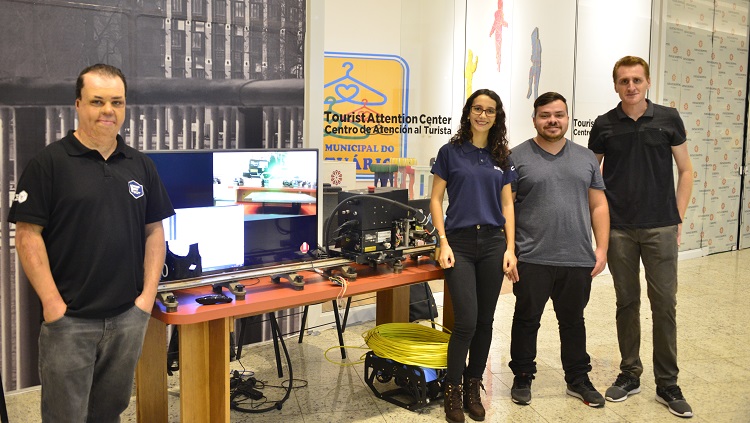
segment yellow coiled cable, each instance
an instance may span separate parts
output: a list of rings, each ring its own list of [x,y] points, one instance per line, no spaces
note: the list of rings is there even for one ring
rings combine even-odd
[[[416,323],[385,323],[364,332],[362,335],[368,347],[379,357],[393,360],[399,363],[420,367],[438,369],[445,369],[447,365],[447,347],[450,336],[447,332]],[[329,362],[336,363],[326,357],[329,351],[341,348],[340,346],[334,346],[325,351],[324,355]],[[361,347],[343,346],[347,348],[365,349]],[[362,362],[362,357],[360,362],[354,363],[340,364],[345,365],[358,364]]]
[[[365,341],[375,354],[380,357],[390,359],[402,364],[435,369],[445,369],[447,365],[447,346],[451,334],[424,325],[411,323],[389,323],[379,325],[363,334]]]

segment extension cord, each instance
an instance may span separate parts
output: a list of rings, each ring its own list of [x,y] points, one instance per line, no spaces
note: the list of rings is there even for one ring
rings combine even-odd
[[[256,407],[245,408],[236,400],[237,392],[233,392],[230,397],[230,408],[236,411],[250,413],[263,413],[274,409],[281,410],[285,401],[289,399],[292,390],[293,372],[291,360],[290,356],[277,322],[273,313],[269,312],[272,332],[277,336],[286,360],[289,377],[289,383],[286,389],[284,397],[280,400],[272,403],[270,406],[263,408],[254,408]],[[258,391],[253,388],[243,390],[242,394],[255,399],[261,399],[265,397]]]
[[[253,387],[257,384],[257,380],[251,376],[244,380],[240,379],[239,380],[235,389],[235,392],[239,394],[244,395],[254,400],[259,400],[263,397],[263,393]]]
[[[255,389],[251,386],[247,387],[241,385],[234,391],[239,395],[243,395],[253,400],[259,400],[263,398],[263,393]]]
[[[252,391],[259,393],[259,391],[253,389],[257,383],[257,379],[252,376],[247,377],[246,379],[242,379],[240,374],[236,369],[230,379],[230,389],[240,391],[244,393]]]

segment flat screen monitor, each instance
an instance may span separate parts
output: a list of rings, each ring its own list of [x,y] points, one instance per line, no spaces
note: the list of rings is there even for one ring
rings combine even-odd
[[[317,247],[318,181],[318,149],[264,149],[260,150],[230,150],[150,151],[146,153],[154,162],[176,211],[176,215],[164,221],[166,241],[170,252],[177,256],[188,256],[192,244],[197,244],[201,259],[202,275],[208,275],[301,261],[313,259],[309,253]]]

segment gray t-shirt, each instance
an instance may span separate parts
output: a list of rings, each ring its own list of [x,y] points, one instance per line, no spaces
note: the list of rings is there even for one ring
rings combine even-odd
[[[601,190],[605,188],[597,160],[593,152],[566,139],[564,148],[556,155],[551,155],[530,139],[512,149],[511,157],[519,177],[512,185],[513,191],[517,193],[515,206],[517,251],[520,261],[544,265],[575,267],[593,267],[596,262],[591,236],[591,219],[588,197],[589,188]]]

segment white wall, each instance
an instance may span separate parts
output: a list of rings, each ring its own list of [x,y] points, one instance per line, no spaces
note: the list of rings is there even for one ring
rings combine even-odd
[[[572,108],[572,117],[584,124],[591,123],[600,115],[617,105],[620,100],[614,89],[612,77],[612,69],[615,62],[622,57],[628,55],[639,56],[649,62],[649,56],[651,33],[651,0],[622,1],[618,0],[578,0],[578,19],[577,23],[574,102]],[[587,146],[589,126],[575,126],[571,119],[572,141]]]
[[[502,48],[500,65],[498,70],[495,36],[489,36],[497,19],[498,1],[466,1],[467,13],[465,32],[467,56],[469,48],[477,62],[477,68],[472,77],[472,89],[488,88],[497,92],[503,101],[507,117],[508,134],[510,145],[514,146],[535,135],[531,116],[535,99],[534,88],[528,98],[532,50],[532,33],[537,27],[542,49],[542,69],[536,92],[557,91],[570,100],[573,93],[576,0],[530,0],[524,1],[506,0],[501,3],[506,27],[502,27]],[[468,56],[463,59],[468,63]]]

